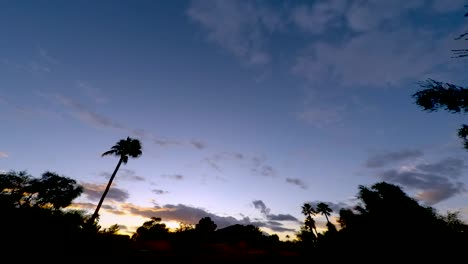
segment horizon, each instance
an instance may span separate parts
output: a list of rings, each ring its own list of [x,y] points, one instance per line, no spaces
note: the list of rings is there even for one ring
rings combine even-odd
[[[428,113],[415,104],[412,94],[421,89],[420,83],[432,79],[466,87],[466,58],[453,58],[452,50],[466,46],[466,41],[455,39],[467,29],[466,1],[423,0],[382,2],[346,0],[321,1],[179,1],[170,2],[132,1],[72,2],[50,1],[43,3],[31,1],[1,3],[0,28],[6,38],[0,45],[0,119],[4,128],[0,148],[0,171],[26,171],[36,178],[48,170],[76,180],[86,191],[72,205],[92,214],[119,158],[100,156],[119,140],[129,137],[141,140],[143,155],[121,166],[100,211],[102,228],[119,223],[122,232],[130,234],[153,215],[174,226],[178,223],[196,224],[202,217],[210,217],[220,228],[233,224],[253,224],[269,234],[293,238],[304,218],[301,212],[301,204],[325,202],[334,210],[331,220],[335,223],[338,209],[354,206],[359,185],[367,186],[383,181],[398,185],[410,196],[440,212],[459,211],[463,220],[468,222],[467,183],[467,154],[456,131],[464,121],[464,116],[441,111]],[[318,217],[318,227],[325,230],[325,217]]]

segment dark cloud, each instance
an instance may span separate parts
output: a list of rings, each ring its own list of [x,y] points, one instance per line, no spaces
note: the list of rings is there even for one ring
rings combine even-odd
[[[133,170],[122,168],[121,170],[120,168],[116,176],[117,177],[120,179],[124,180],[135,181],[145,181],[145,178],[141,176],[136,175],[135,171]],[[109,172],[103,172],[99,174],[108,179],[111,177],[111,173]]]
[[[260,212],[264,215],[267,220],[272,221],[298,221],[298,219],[291,215],[287,214],[270,214],[270,208],[268,208],[262,200],[254,200],[252,203],[256,209],[260,210]]]
[[[297,221],[299,220],[295,217],[289,214],[269,214],[266,216],[268,220],[273,221]]]
[[[83,186],[84,190],[83,194],[90,200],[95,201],[99,201],[105,189],[106,185],[99,185],[87,183],[83,183],[85,184],[80,184]],[[113,200],[118,202],[122,202],[126,201],[129,197],[129,193],[125,190],[119,188],[113,187],[112,186],[106,196],[106,200]]]
[[[423,153],[419,150],[412,150],[406,149],[408,150],[403,150],[399,151],[382,153],[381,154],[377,154],[371,157],[366,161],[365,166],[368,168],[377,168],[382,167],[389,164],[406,160],[423,156]]]
[[[466,190],[461,182],[452,182],[447,176],[429,172],[427,171],[399,171],[392,169],[393,170],[388,170],[380,174],[380,176],[383,180],[401,185],[409,188],[418,190],[417,198],[431,205],[435,204],[441,201],[449,198]]]
[[[424,163],[416,165],[414,167],[403,170],[390,169],[380,173],[379,177],[386,181],[400,185],[417,191],[416,197],[420,200],[428,204],[432,205],[449,198],[457,194],[464,192],[465,188],[463,183],[455,181],[455,179],[461,176],[465,167],[463,159],[453,158],[447,158],[440,161],[431,163]]]
[[[442,161],[431,164],[420,164],[416,166],[416,169],[427,172],[435,173],[436,174],[447,175],[448,177],[455,178],[461,176],[463,170],[465,166],[464,167],[464,162],[462,159],[454,158],[447,158],[443,160]]]
[[[346,209],[354,207],[344,202],[340,202],[336,203],[330,202],[317,201],[313,201],[311,202],[307,202],[309,203],[314,207],[318,206],[316,205],[322,202],[328,205],[331,210],[332,208],[333,213],[334,213],[338,214],[341,209]]]
[[[300,179],[296,178],[286,178],[286,182],[287,182],[291,184],[296,185],[303,189],[307,189],[307,185]]]
[[[255,200],[252,202],[255,208],[260,210],[261,213],[266,215],[270,213],[270,209],[266,207],[266,206],[263,201],[259,200]]]
[[[157,189],[153,189],[152,192],[159,195],[163,194],[167,194],[168,192],[168,191]]]

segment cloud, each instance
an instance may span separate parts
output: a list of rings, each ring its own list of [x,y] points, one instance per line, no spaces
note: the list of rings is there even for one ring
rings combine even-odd
[[[382,87],[389,84],[394,84],[406,80],[420,79],[433,71],[436,67],[449,59],[448,53],[449,49],[448,41],[454,37],[446,35],[441,37],[429,32],[407,28],[388,32],[380,31],[371,32],[354,36],[346,41],[339,43],[333,43],[318,41],[312,44],[302,55],[298,56],[292,71],[312,83],[331,81],[341,86],[349,86],[356,85],[368,87]],[[413,40],[408,43],[408,39]]]
[[[133,170],[122,168],[120,168],[116,176],[117,177],[120,179],[124,180],[135,181],[145,181],[145,178],[141,176],[136,175],[135,171]],[[103,176],[108,179],[111,177],[111,173],[107,172],[103,172],[99,174],[102,176]]]
[[[1,151],[0,152],[0,158],[5,158],[9,157],[8,153]]]
[[[158,195],[165,194],[166,194],[169,192],[164,190],[158,189],[153,189],[152,192]]]
[[[182,145],[183,143],[179,141],[166,139],[156,139],[155,138],[154,143],[160,146],[164,147],[172,145]]]
[[[276,171],[271,165],[265,164],[266,162],[266,158],[262,157],[253,157],[251,160],[252,164],[251,171],[252,173],[257,174],[264,176],[272,176],[270,177],[276,176]]]
[[[292,9],[292,20],[296,26],[306,32],[319,35],[319,38],[313,38],[309,47],[303,50],[297,57],[292,72],[304,78],[312,85],[318,87],[322,86],[326,87],[343,86],[384,87],[404,81],[415,81],[440,71],[440,67],[450,62],[450,51],[455,44],[454,37],[459,29],[455,27],[446,27],[434,21],[440,16],[439,12],[446,7],[447,11],[453,10],[458,5],[459,10],[463,7],[459,2],[447,4],[443,1],[439,0],[428,3],[424,0],[406,1],[402,0],[388,1],[349,1],[316,1],[312,4],[306,5],[300,5]],[[414,20],[414,12],[418,12],[421,16]],[[427,23],[432,25],[430,31]]]
[[[181,204],[174,205],[172,204],[167,204],[162,206],[156,205],[153,207],[141,207],[127,203],[121,205],[121,210],[126,213],[147,218],[155,217],[159,217],[164,221],[175,221],[188,224],[197,224],[201,218],[210,217],[217,226],[218,230],[235,224],[246,225],[251,224],[260,227],[268,228],[276,232],[294,232],[297,231],[291,228],[286,228],[281,225],[281,223],[268,221],[264,222],[260,221],[251,221],[247,216],[241,219],[237,219],[231,216],[220,216],[209,212],[204,209]]]
[[[333,213],[334,213],[338,214],[341,209],[353,208],[352,207],[354,206],[351,206],[348,204],[344,202],[340,202],[336,203],[330,202],[317,201],[313,201],[311,202],[307,202],[310,204],[314,207],[318,206],[316,205],[323,202],[324,203],[328,205],[331,210],[332,208]]]
[[[217,224],[218,228],[223,228],[235,224],[247,224],[251,222],[245,219],[239,220],[233,217],[224,217],[220,216],[210,213],[203,209],[189,206],[181,204],[176,205],[168,204],[161,206],[157,205],[153,207],[147,208],[143,207],[139,207],[131,204],[122,204],[122,209],[131,214],[149,218],[154,217],[160,217],[164,221],[176,221],[188,224],[194,224],[198,223],[201,218],[205,217],[209,217]]]
[[[51,64],[58,64],[60,63],[59,60],[51,56],[48,51],[41,47],[39,47],[38,50],[39,55],[42,60]]]
[[[96,201],[100,200],[103,193],[105,189],[107,184],[98,185],[96,184],[86,183],[82,183],[81,186],[83,186],[84,190],[83,194],[90,200],[95,201]],[[129,197],[129,193],[125,190],[119,188],[113,187],[111,187],[108,192],[105,199],[108,200],[112,200],[118,202],[122,202],[126,201]]]
[[[263,201],[259,200],[255,200],[252,202],[255,208],[260,210],[261,213],[266,215],[270,213],[270,209],[266,207],[266,206]]]
[[[163,176],[161,177],[168,178],[176,180],[183,180],[185,177],[183,175],[179,174],[174,174],[168,175],[170,174],[163,174],[165,175],[161,175]]]
[[[251,65],[263,65],[268,64],[271,60],[271,56],[264,46],[268,35],[282,27],[282,20],[280,14],[265,5],[260,5],[252,1],[224,1],[220,0],[210,1],[201,1],[192,1],[187,11],[188,17],[207,31],[208,35],[208,40],[215,43],[244,62]]]
[[[281,221],[298,221],[298,219],[291,215],[287,214],[270,214],[270,208],[268,208],[262,200],[254,200],[252,203],[256,209],[260,210],[261,214],[265,216],[268,221],[276,221],[274,222]]]
[[[410,159],[417,158],[423,156],[423,155],[422,151],[413,149],[405,149],[405,150],[390,152],[381,153],[370,157],[369,158],[364,165],[368,168],[377,168],[385,166],[392,163],[404,161]]]
[[[85,95],[96,103],[100,104],[107,103],[108,99],[102,95],[102,91],[86,82],[82,81],[77,81],[76,83],[76,87],[81,90]]]
[[[432,3],[432,9],[438,12],[444,13],[448,12],[459,11],[463,8],[462,7],[466,5],[466,1],[464,0],[453,0],[449,1],[443,0],[433,0]]]
[[[300,221],[297,218],[289,214],[268,214],[267,217],[268,220],[275,221]]]
[[[287,182],[291,184],[296,185],[303,189],[307,189],[307,185],[300,179],[296,178],[286,178],[286,182]]]
[[[297,114],[297,118],[302,121],[306,123],[314,126],[318,128],[322,128],[327,126],[338,122],[342,120],[342,116],[345,109],[341,106],[323,105],[316,105],[308,104],[299,112]]]
[[[439,202],[450,198],[465,191],[465,188],[463,183],[455,181],[454,179],[460,176],[465,166],[463,160],[452,158],[448,158],[438,162],[419,164],[412,167],[404,167],[398,170],[396,169],[387,170],[379,174],[379,177],[386,181],[402,185],[403,186],[417,191],[416,198],[430,205],[435,204]]]
[[[195,148],[200,150],[205,148],[206,146],[206,144],[200,141],[195,140],[191,140],[190,143],[194,148],[195,146]]]
[[[112,128],[122,130],[129,130],[129,128],[110,119],[94,112],[87,109],[81,104],[76,101],[72,100],[72,99],[62,95],[55,95],[55,98],[62,104],[72,109],[75,116],[76,117],[83,122],[97,127],[101,127]]]
[[[348,25],[352,30],[361,32],[375,29],[385,23],[398,21],[412,10],[420,7],[424,5],[424,0],[407,1],[403,0],[394,0],[392,1],[352,1],[348,10],[347,9],[346,17]]]
[[[304,31],[316,34],[322,33],[326,30],[338,26],[340,23],[340,16],[342,16],[346,6],[346,2],[341,0],[330,0],[328,1],[315,1],[313,5],[300,5],[293,8],[291,12],[291,19],[295,25]]]

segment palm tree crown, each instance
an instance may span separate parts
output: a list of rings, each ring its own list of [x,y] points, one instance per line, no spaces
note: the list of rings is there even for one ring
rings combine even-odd
[[[133,139],[129,137],[128,136],[126,140],[123,139],[119,141],[113,146],[112,146],[110,150],[103,153],[102,156],[111,155],[119,156],[125,165],[128,161],[128,157],[137,158],[142,155],[142,147],[140,141],[137,139]]]
[[[328,216],[330,216],[333,211],[328,205],[322,202],[321,202],[317,204],[317,208],[316,209],[317,213],[319,213],[325,216],[328,224],[329,221]]]

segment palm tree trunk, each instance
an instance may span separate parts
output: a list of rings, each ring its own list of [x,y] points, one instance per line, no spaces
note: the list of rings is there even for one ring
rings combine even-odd
[[[327,223],[329,223],[329,218],[328,220],[327,214],[324,214],[324,215],[326,218]]]
[[[89,221],[91,225],[92,224],[93,224],[95,220],[98,216],[98,213],[107,194],[109,190],[113,180],[116,175],[116,174],[120,167],[123,160],[122,157],[121,157],[112,175],[100,200],[95,210],[95,211]]]

